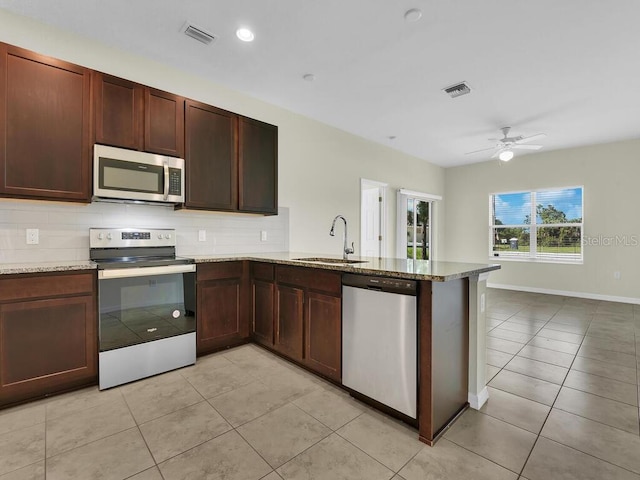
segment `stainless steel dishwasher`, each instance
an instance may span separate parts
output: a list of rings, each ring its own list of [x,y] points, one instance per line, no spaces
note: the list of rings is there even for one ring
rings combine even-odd
[[[417,314],[416,281],[359,275],[343,274],[343,286],[342,383],[349,388],[412,418],[417,419]]]

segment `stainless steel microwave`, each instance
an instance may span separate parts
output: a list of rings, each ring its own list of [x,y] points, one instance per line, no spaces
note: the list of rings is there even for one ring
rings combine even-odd
[[[113,147],[95,144],[94,149],[94,178],[93,199],[99,201],[144,202],[149,202],[165,204],[184,203],[184,159]]]

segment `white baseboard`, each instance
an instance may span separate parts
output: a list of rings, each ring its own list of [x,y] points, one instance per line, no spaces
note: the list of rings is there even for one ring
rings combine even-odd
[[[486,386],[477,394],[468,393],[468,401],[472,409],[478,410],[485,404],[489,397],[488,390]]]
[[[581,292],[557,290],[533,287],[501,284],[487,283],[487,287],[491,288],[511,290],[534,293],[538,293],[590,299],[624,303],[633,304],[640,304],[640,298],[615,296],[598,294],[586,292]]]

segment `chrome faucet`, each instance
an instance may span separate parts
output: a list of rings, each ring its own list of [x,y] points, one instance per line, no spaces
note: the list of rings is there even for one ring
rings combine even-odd
[[[330,236],[335,236],[335,224],[338,219],[342,219],[344,223],[344,234],[343,238],[344,242],[343,251],[343,259],[347,259],[348,254],[354,254],[354,244],[352,241],[351,247],[348,247],[347,236],[347,220],[341,215],[337,215],[333,220],[331,228],[329,232]]]

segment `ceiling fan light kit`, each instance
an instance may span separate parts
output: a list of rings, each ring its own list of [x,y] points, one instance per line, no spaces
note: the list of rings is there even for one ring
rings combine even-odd
[[[472,154],[494,150],[494,152],[491,158],[499,158],[500,161],[506,162],[512,159],[515,153],[514,150],[537,150],[543,147],[541,145],[531,144],[527,143],[535,139],[547,137],[545,133],[540,133],[525,137],[521,135],[517,136],[509,137],[509,133],[512,127],[502,127],[501,130],[503,137],[499,139],[488,139],[497,142],[494,147],[487,148],[465,153],[468,154]]]
[[[514,152],[510,150],[505,150],[501,152],[500,152],[498,156],[499,160],[506,162],[510,161],[514,156]]]

